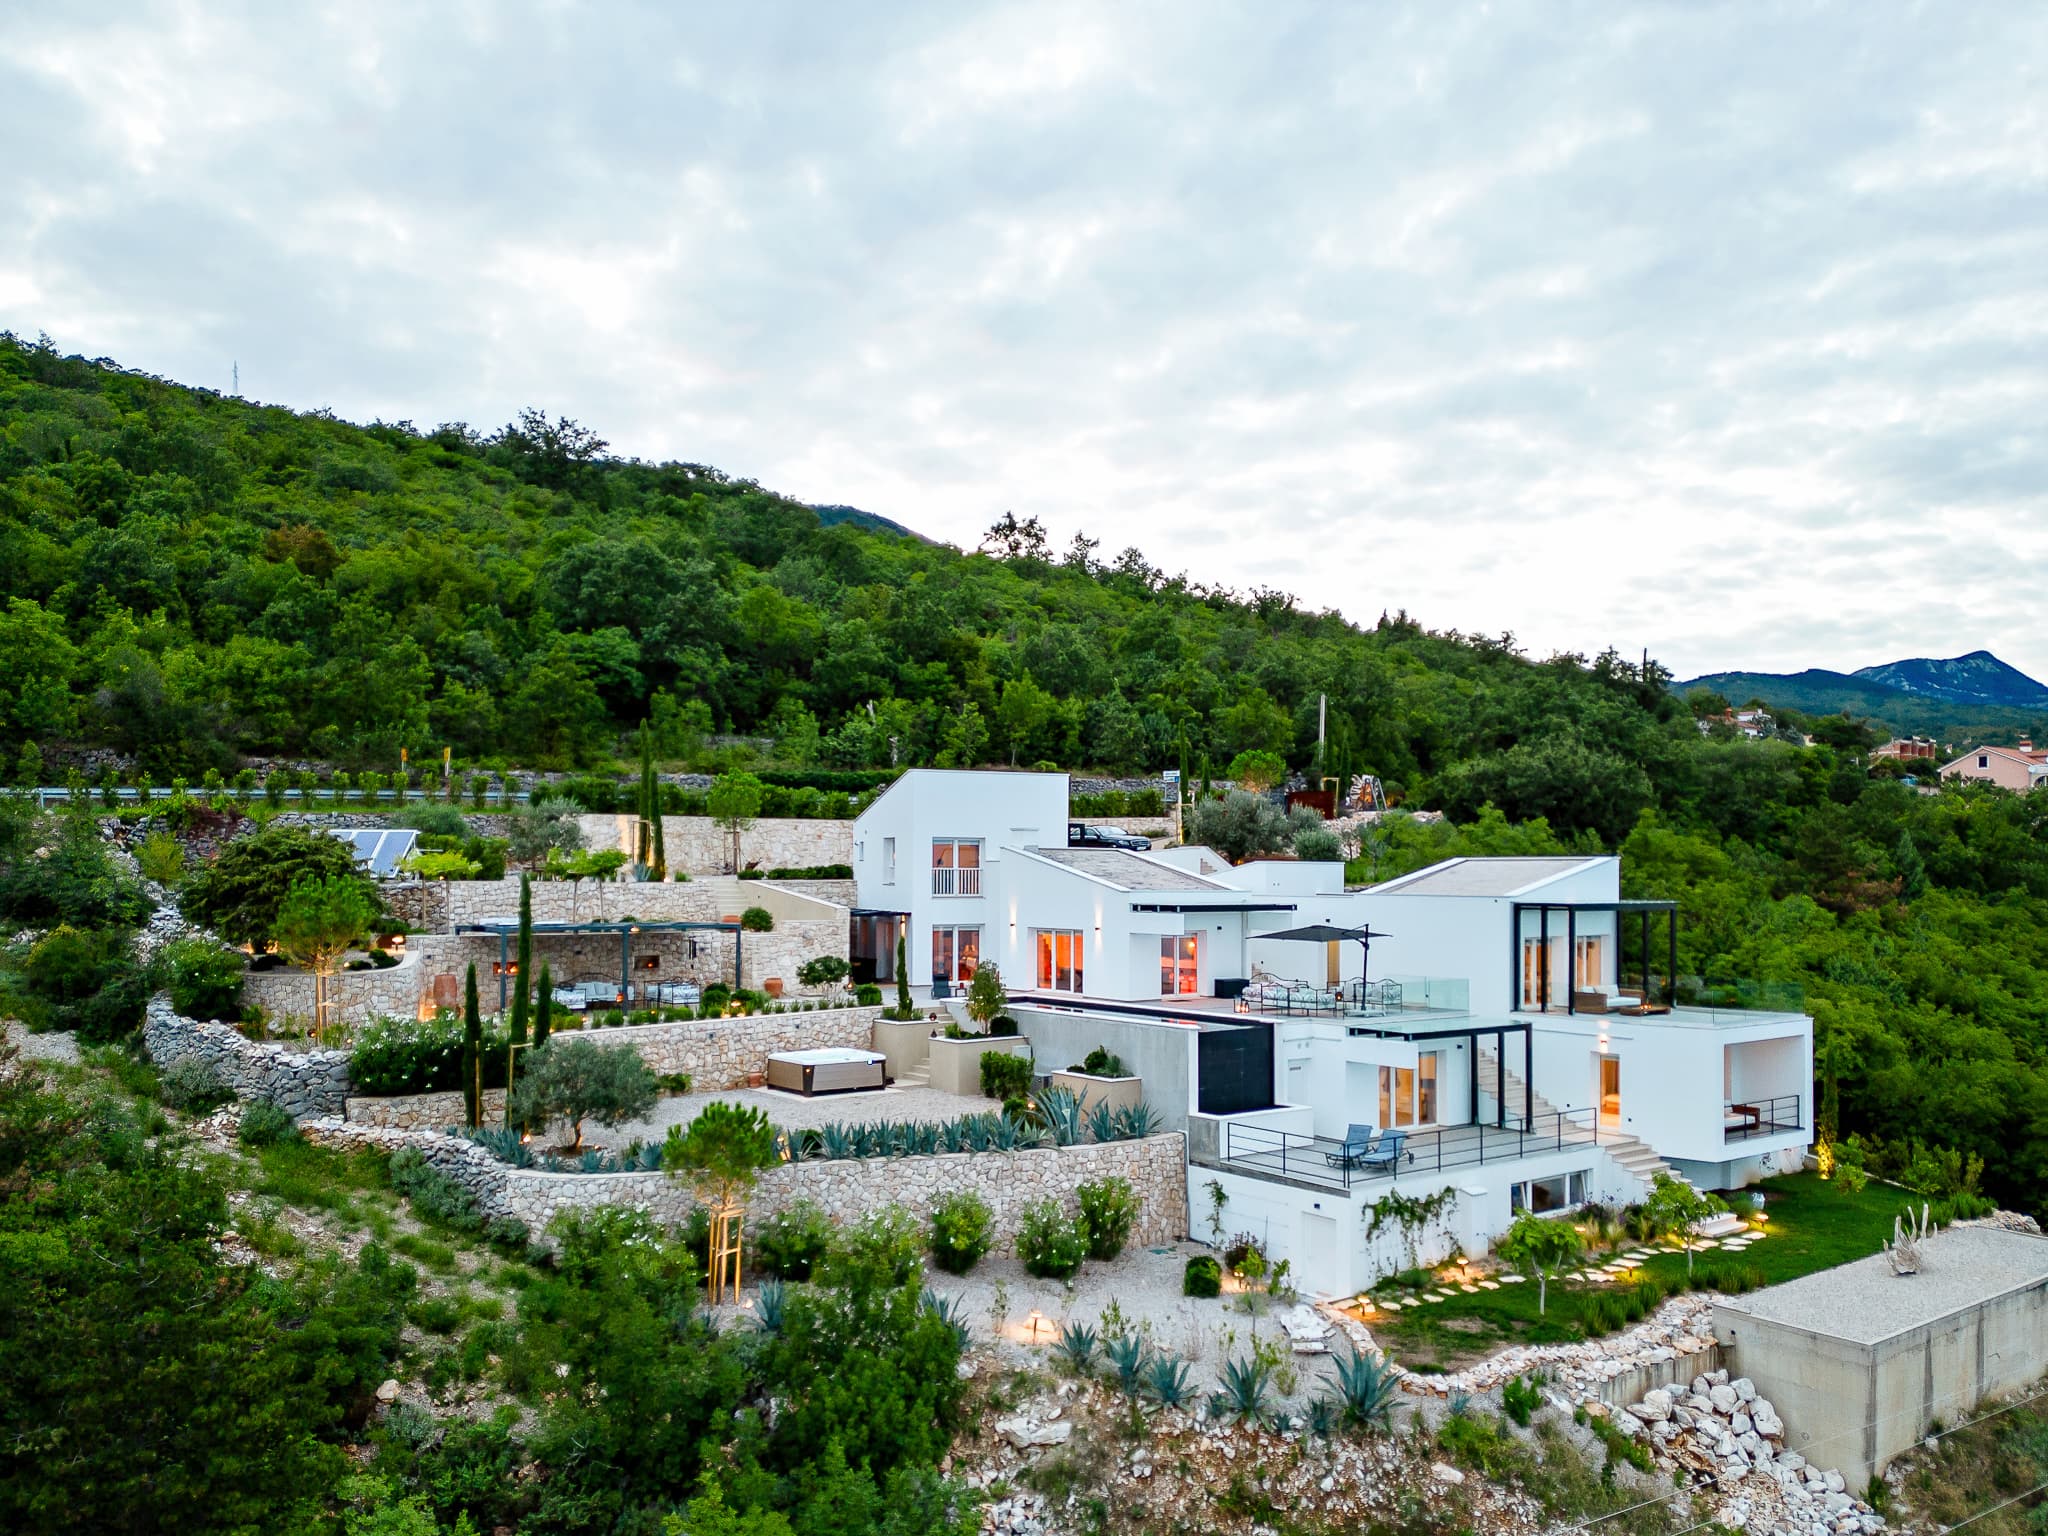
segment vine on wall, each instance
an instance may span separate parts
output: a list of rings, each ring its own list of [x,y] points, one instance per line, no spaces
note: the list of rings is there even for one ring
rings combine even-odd
[[[1384,1230],[1395,1228],[1400,1234],[1409,1268],[1415,1265],[1421,1236],[1432,1224],[1446,1220],[1457,1201],[1457,1189],[1448,1185],[1426,1196],[1409,1197],[1394,1189],[1363,1208],[1361,1214],[1367,1224],[1366,1237],[1368,1244]]]

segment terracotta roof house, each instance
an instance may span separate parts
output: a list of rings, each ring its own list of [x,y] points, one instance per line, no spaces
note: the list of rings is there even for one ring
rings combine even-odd
[[[1915,736],[1908,738],[1894,738],[1873,749],[1871,756],[1875,759],[1888,758],[1903,760],[1934,760],[1938,755],[1937,743],[1930,738]]]
[[[2018,793],[2025,793],[2048,781],[2048,751],[2035,750],[2030,740],[2023,738],[2017,748],[1978,746],[1941,768],[1940,775],[1944,780],[1969,779],[1994,783]]]

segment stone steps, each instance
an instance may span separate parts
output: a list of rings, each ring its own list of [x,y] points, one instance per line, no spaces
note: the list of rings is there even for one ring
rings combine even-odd
[[[1632,1135],[1617,1134],[1612,1137],[1602,1134],[1598,1144],[1622,1170],[1641,1184],[1646,1194],[1653,1185],[1657,1174],[1662,1173],[1685,1182],[1651,1147]],[[1526,1086],[1521,1076],[1500,1062],[1492,1050],[1477,1046],[1479,1088],[1482,1093],[1490,1093],[1497,1100],[1519,1105]],[[1530,1090],[1528,1096],[1533,1115],[1540,1117],[1555,1115],[1560,1112],[1541,1094]]]

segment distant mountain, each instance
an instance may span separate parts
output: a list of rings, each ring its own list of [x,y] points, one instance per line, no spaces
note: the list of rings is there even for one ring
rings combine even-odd
[[[936,542],[887,517],[845,505],[814,505],[812,509],[816,512],[822,525],[828,527],[843,523],[851,524],[858,527],[886,532],[928,543]]]
[[[1680,695],[1702,689],[1720,694],[1739,707],[1753,699],[1808,715],[1848,713],[1894,734],[1928,736],[1959,747],[1981,741],[2007,742],[2048,722],[2048,689],[1982,651],[1950,660],[1914,659],[1859,670],[1853,675],[1816,668],[1790,674],[1731,672],[1705,674],[1675,686]]]
[[[1943,660],[1918,658],[1858,669],[1854,676],[1909,694],[1964,703],[2038,710],[2048,707],[2048,688],[1981,649],[1959,657]]]

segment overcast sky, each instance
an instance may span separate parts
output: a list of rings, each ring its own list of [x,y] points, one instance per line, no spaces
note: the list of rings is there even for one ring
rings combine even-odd
[[[1515,635],[1533,652],[1646,648],[1678,669],[1842,667],[1985,647],[2048,679],[2048,8],[2037,4],[1676,5],[980,4],[909,5],[0,6],[0,326],[189,382],[298,407],[492,427],[532,403],[596,426],[620,452],[704,461],[813,502],[849,502],[966,546],[1006,508],[1220,584],[1279,586],[1365,621],[1400,606],[1430,626]]]

